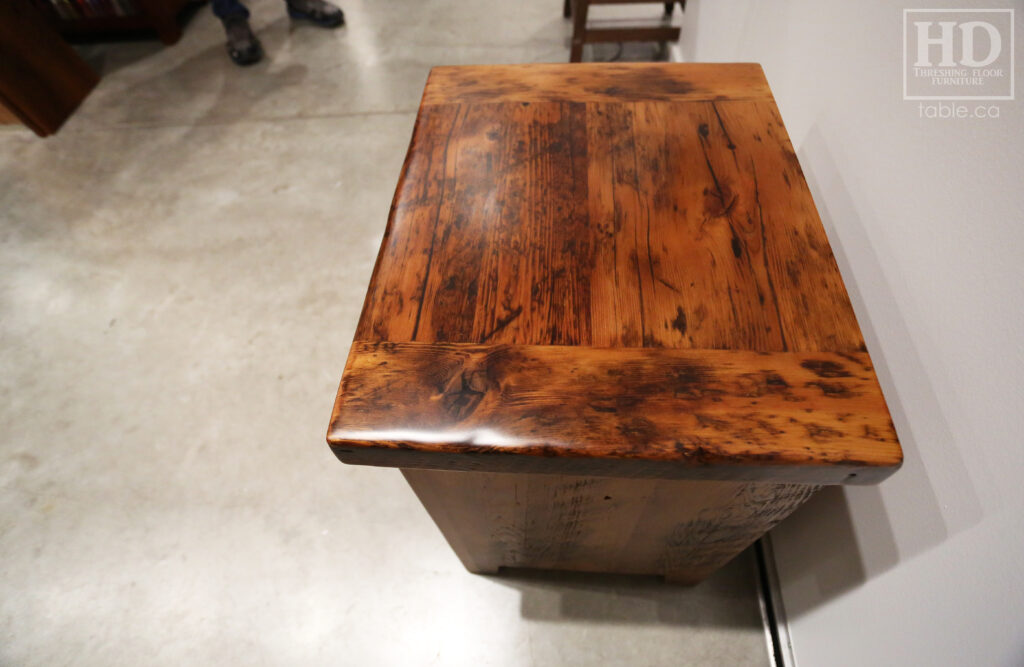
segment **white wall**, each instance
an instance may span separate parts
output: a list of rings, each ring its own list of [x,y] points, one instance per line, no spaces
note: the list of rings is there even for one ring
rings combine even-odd
[[[917,103],[901,99],[902,8],[907,7],[1016,7],[1017,91],[1021,91],[1024,3],[1007,0],[929,0],[914,4],[873,0],[689,0],[681,50],[689,61],[758,61],[764,66],[828,231],[903,444],[905,467],[878,487],[828,488],[772,533],[796,659],[800,667],[900,665],[1024,665],[1024,256],[1024,101],[1001,102],[999,119],[920,119]]]

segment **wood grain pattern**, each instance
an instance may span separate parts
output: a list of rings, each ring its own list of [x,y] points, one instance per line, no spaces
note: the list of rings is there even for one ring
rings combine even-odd
[[[327,437],[336,454],[345,462],[400,467],[467,567],[487,572],[503,565],[664,574],[674,580],[695,581],[726,561],[824,484],[876,482],[899,467],[902,455],[842,280],[798,162],[759,65],[604,64],[434,68],[428,81]]]
[[[422,106],[464,103],[555,102],[600,102],[716,100],[735,99],[773,99],[759,64],[731,64],[709,63],[674,65],[654,63],[577,63],[568,65],[558,64],[473,66],[445,66],[432,68],[422,99]]]
[[[425,106],[421,111],[356,340],[486,342],[774,351],[863,352],[863,341],[830,248],[798,164],[773,103],[747,100],[714,102],[552,103]]]
[[[795,353],[759,353],[747,351],[411,343],[355,343],[344,375],[342,395],[329,436],[340,459],[354,464],[388,460],[375,450],[383,446],[404,452],[406,459],[437,457],[438,465],[460,469],[529,472],[543,467],[550,472],[716,479],[764,479],[803,483],[876,482],[898,468],[902,454],[867,354]]]
[[[468,571],[493,574],[503,567],[661,575],[673,583],[690,584],[698,582],[739,553],[813,495],[819,487],[810,485],[708,481],[646,480],[536,474],[476,473],[407,469],[402,472]]]

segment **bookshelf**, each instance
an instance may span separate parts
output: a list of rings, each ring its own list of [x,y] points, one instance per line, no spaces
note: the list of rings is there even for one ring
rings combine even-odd
[[[181,36],[181,28],[178,22],[178,15],[185,6],[196,0],[33,0],[57,31],[67,37],[97,36],[105,34],[151,30],[156,32],[163,43],[174,44]]]

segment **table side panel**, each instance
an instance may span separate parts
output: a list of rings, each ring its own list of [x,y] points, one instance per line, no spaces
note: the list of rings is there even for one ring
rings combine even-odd
[[[467,569],[477,573],[495,573],[501,567],[661,575],[674,583],[697,583],[737,555],[821,488],[813,485],[707,481],[647,480],[532,474],[478,473],[403,469],[404,476]]]

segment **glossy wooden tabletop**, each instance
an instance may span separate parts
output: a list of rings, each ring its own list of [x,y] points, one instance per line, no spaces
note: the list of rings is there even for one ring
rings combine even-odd
[[[831,249],[761,68],[753,64],[597,64],[434,68],[428,82],[328,434],[331,446],[344,462],[470,470],[521,470],[635,476],[761,479],[826,483],[879,481],[900,466],[901,450]]]

